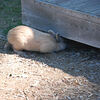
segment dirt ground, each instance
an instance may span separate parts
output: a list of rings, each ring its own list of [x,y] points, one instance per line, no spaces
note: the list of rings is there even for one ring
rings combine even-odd
[[[5,42],[1,36],[0,43],[0,100],[100,100],[100,50],[77,43],[69,42],[70,47],[67,49],[61,52],[48,54],[44,54],[33,52],[26,52],[22,55],[15,54],[13,51],[5,51],[3,48]]]
[[[20,0],[0,0],[0,100],[100,100],[100,50],[90,47],[81,44],[68,41],[68,43],[70,46],[69,48],[61,52],[49,54],[42,54],[34,52],[26,52],[22,55],[15,54],[13,51],[6,51],[3,49],[5,42],[5,38],[2,37],[1,33],[6,34],[7,34],[8,30],[17,25],[21,25],[21,5]]]

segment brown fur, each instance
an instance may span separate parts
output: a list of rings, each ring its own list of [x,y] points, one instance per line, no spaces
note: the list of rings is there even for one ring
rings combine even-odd
[[[62,41],[61,43],[57,43],[56,39],[50,34],[42,32],[32,28],[25,26],[18,26],[14,28],[9,31],[8,33],[7,40],[8,38],[8,43],[12,45],[13,49],[18,51],[25,50],[32,51],[36,51],[44,53],[56,51],[62,50],[66,47],[61,46],[61,44],[65,46],[65,45]]]

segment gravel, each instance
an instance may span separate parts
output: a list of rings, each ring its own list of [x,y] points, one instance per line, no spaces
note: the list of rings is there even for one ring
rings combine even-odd
[[[12,51],[5,51],[3,48],[6,41],[5,37],[0,36],[0,80],[1,78],[0,85],[0,100],[100,100],[100,49],[98,49],[84,45],[79,43],[75,43],[72,41],[67,41],[70,46],[69,48],[63,51],[56,53],[47,54],[43,54],[36,52],[30,52],[26,51],[21,55],[16,54]]]

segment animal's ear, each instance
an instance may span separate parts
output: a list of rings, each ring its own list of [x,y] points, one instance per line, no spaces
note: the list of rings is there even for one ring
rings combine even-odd
[[[58,42],[60,42],[60,34],[56,33],[52,30],[48,30],[48,33],[52,35],[56,40]]]
[[[56,37],[56,41],[59,42],[60,42],[60,36],[57,32]]]
[[[55,35],[55,32],[52,30],[48,30],[48,33],[54,35]]]

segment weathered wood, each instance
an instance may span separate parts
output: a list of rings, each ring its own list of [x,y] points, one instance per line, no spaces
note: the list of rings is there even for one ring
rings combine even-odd
[[[62,36],[66,37],[66,38],[81,42],[92,46],[100,48],[100,0],[22,0],[22,20],[23,24],[25,24],[38,29],[40,30],[47,31],[50,29],[54,30],[55,32],[59,32]]]

